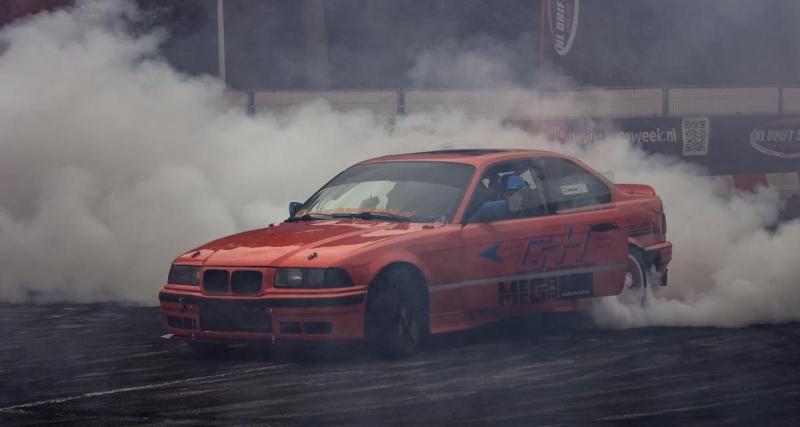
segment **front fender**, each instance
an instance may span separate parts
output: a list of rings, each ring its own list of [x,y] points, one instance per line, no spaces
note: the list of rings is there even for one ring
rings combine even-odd
[[[425,278],[429,276],[423,264],[417,255],[407,250],[402,249],[398,249],[377,254],[367,262],[350,264],[345,266],[354,282],[360,284],[371,284],[379,273],[388,266],[398,263],[405,263],[410,264],[420,270]]]

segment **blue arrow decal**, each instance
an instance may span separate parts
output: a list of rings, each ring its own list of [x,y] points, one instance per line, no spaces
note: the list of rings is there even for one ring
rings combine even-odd
[[[498,244],[497,244],[489,248],[480,254],[483,257],[496,262],[502,262],[502,261],[497,252],[500,245]]]

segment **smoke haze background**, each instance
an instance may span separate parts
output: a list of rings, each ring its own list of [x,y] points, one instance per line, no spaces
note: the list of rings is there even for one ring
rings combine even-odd
[[[800,250],[800,221],[786,223],[773,232],[765,230],[777,218],[778,198],[772,191],[727,196],[725,187],[692,166],[638,151],[621,140],[607,140],[588,146],[554,144],[502,122],[502,107],[495,117],[476,118],[457,111],[439,111],[400,118],[392,125],[366,111],[340,113],[321,102],[308,103],[281,114],[250,117],[226,102],[223,84],[210,77],[189,77],[175,71],[156,54],[164,35],[157,32],[131,36],[128,24],[137,20],[137,10],[126,2],[82,2],[77,8],[34,16],[1,30],[0,89],[4,95],[0,108],[0,298],[15,301],[117,301],[154,304],[173,256],[215,237],[284,220],[288,201],[304,199],[341,169],[361,160],[381,154],[456,146],[547,148],[574,154],[598,170],[614,170],[616,181],[652,184],[666,205],[670,239],[675,247],[668,288],[656,290],[645,309],[621,307],[613,298],[597,302],[592,312],[599,325],[614,327],[654,325],[709,325],[728,326],[800,320],[800,288],[793,268]],[[456,75],[466,86],[512,73],[502,65],[480,63],[498,61],[507,53],[493,41],[479,41],[475,51],[450,52],[448,61],[441,61],[439,46],[420,56],[410,78],[422,85],[445,77],[445,63],[475,70]],[[534,96],[510,100],[508,108],[524,108],[533,115],[543,109],[580,109],[565,99],[543,99]],[[438,142],[455,138],[465,139],[459,143]]]

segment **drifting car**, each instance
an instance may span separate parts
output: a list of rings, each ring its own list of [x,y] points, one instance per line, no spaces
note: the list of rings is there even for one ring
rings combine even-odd
[[[627,304],[644,303],[649,276],[665,286],[673,246],[666,239],[666,221],[662,202],[649,185],[615,184],[573,157],[546,151],[470,149],[437,151],[388,156],[363,161],[340,173],[303,203],[291,202],[288,218],[282,223],[221,238],[181,254],[174,260],[159,299],[165,314],[168,338],[186,340],[197,352],[217,351],[232,343],[318,342],[363,340],[383,356],[402,357],[415,353],[427,335],[468,329],[513,317],[546,312],[580,310],[583,300],[616,295]]]

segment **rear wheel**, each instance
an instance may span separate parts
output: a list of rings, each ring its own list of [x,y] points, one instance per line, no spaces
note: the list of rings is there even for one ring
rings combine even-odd
[[[368,294],[365,323],[365,334],[368,345],[380,355],[392,358],[399,358],[411,356],[418,351],[428,330],[427,319],[428,313],[425,295],[421,292],[425,285],[419,274],[408,268],[393,268],[381,274],[372,285]]]
[[[628,257],[628,268],[622,293],[618,296],[618,300],[624,305],[629,306],[643,306],[647,298],[647,271],[644,256],[640,250],[636,248],[631,248]]]

